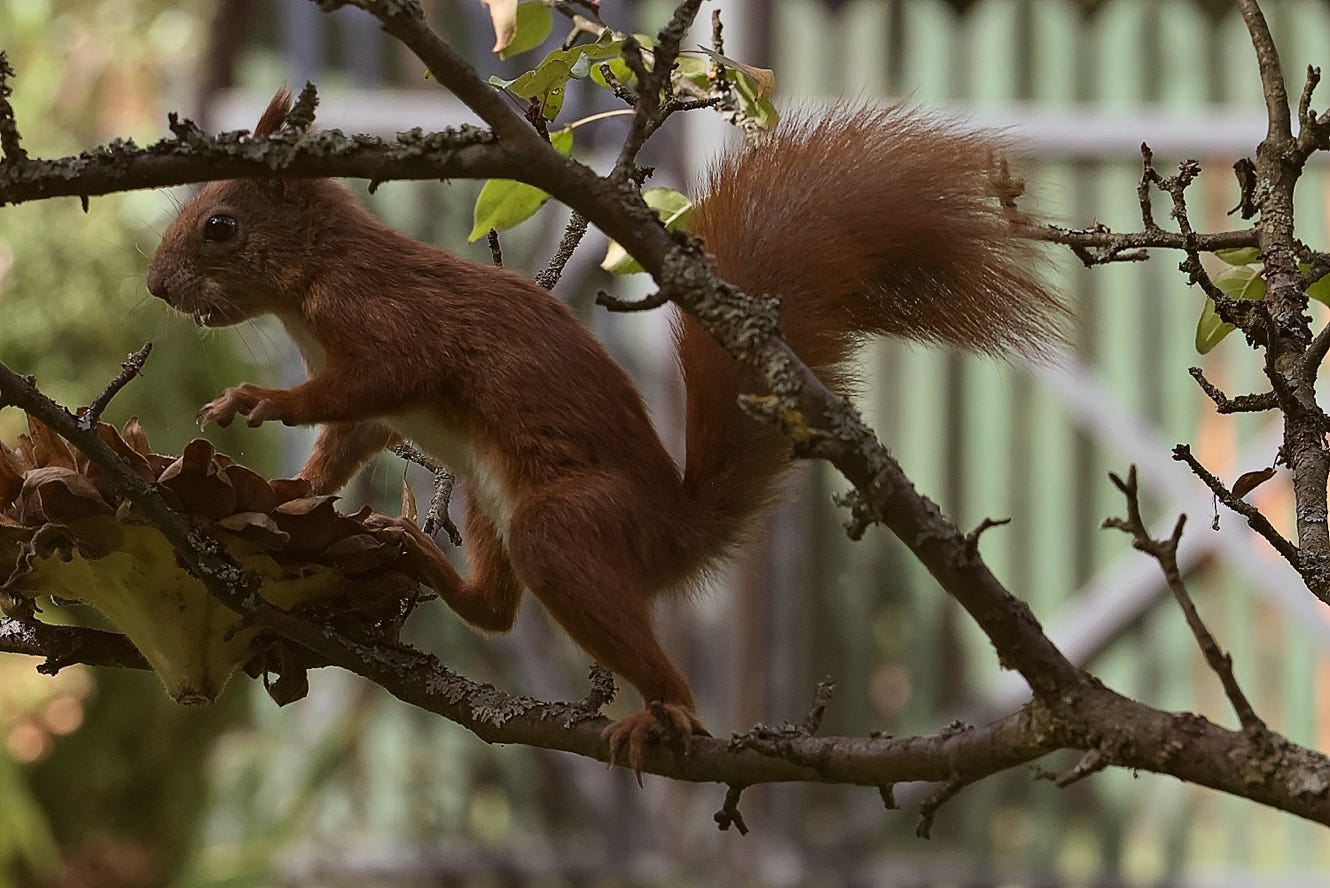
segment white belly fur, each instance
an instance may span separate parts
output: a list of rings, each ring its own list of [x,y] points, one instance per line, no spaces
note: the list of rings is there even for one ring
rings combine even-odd
[[[386,417],[384,421],[400,434],[443,463],[461,479],[472,501],[495,524],[501,539],[506,539],[514,507],[513,499],[497,466],[477,452],[466,438],[445,425],[432,411],[417,410]]]

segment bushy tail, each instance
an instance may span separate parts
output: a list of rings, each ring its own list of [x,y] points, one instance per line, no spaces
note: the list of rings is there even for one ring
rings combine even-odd
[[[831,387],[844,391],[842,366],[864,334],[881,334],[952,345],[992,355],[1046,353],[1060,342],[1065,309],[1038,279],[1038,246],[1015,234],[988,181],[992,157],[1005,147],[1000,136],[967,130],[958,124],[898,105],[884,109],[836,109],[821,115],[805,113],[782,122],[771,140],[755,148],[724,154],[711,168],[693,229],[703,238],[719,274],[751,294],[777,294],[782,300],[781,327],[787,342]],[[687,452],[684,484],[700,536],[697,558],[704,563],[734,544],[752,516],[766,506],[788,462],[788,447],[776,432],[744,415],[736,405],[737,394],[763,390],[753,372],[728,356],[690,317],[679,324],[679,356],[687,388]]]

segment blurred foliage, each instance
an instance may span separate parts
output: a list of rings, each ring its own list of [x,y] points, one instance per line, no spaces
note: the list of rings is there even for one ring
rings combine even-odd
[[[48,393],[70,406],[87,403],[115,373],[126,354],[151,338],[157,347],[143,380],[125,391],[112,406],[108,419],[144,414],[161,448],[176,449],[190,438],[193,411],[227,380],[241,375],[228,348],[204,341],[204,360],[198,360],[201,336],[186,319],[174,317],[146,293],[143,282],[147,261],[174,207],[162,192],[139,192],[94,198],[86,216],[74,198],[4,207],[0,224],[0,358],[19,371],[35,375]],[[0,6],[0,35],[16,74],[13,103],[26,148],[36,156],[64,155],[117,136],[146,143],[166,135],[162,84],[186,80],[202,50],[210,4],[201,0],[111,0],[94,4],[72,0],[9,0]],[[22,421],[17,411],[0,413],[0,436],[13,437]]]
[[[203,713],[170,703],[152,675],[68,668],[53,679],[36,674],[32,658],[12,657],[0,661],[0,886],[125,886],[164,884],[190,851],[208,798],[205,762],[218,732],[243,717],[248,697],[243,690]],[[47,392],[70,407],[89,402],[115,373],[126,354],[151,339],[157,345],[145,375],[117,398],[107,417],[143,415],[163,450],[176,450],[196,431],[191,420],[197,406],[243,372],[221,340],[203,341],[186,318],[174,318],[144,291],[146,261],[174,207],[163,193],[141,192],[94,199],[86,216],[75,199],[38,202],[0,209],[0,359],[20,372],[34,374]],[[211,2],[164,0],[7,0],[0,4],[0,43],[17,72],[13,102],[26,148],[35,156],[65,155],[117,136],[148,143],[166,134],[162,84],[187,81],[204,44]],[[0,411],[0,438],[12,439],[24,421],[20,412]]]

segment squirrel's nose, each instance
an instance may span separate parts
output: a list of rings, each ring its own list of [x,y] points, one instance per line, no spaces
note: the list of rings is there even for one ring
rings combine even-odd
[[[146,278],[146,285],[149,292],[153,296],[169,302],[165,278],[160,269],[155,266],[150,266]]]

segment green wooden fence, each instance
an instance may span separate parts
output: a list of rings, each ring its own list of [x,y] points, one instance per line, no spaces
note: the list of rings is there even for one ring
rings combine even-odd
[[[1151,567],[1101,520],[1123,509],[1105,475],[1139,461],[1161,524],[1186,507],[1194,594],[1263,716],[1293,740],[1330,748],[1327,620],[1232,515],[1220,515],[1223,536],[1213,536],[1208,499],[1168,450],[1183,441],[1223,477],[1271,464],[1275,443],[1262,417],[1218,418],[1185,371],[1196,363],[1231,393],[1260,389],[1262,378],[1254,355],[1228,340],[1202,359],[1192,345],[1201,299],[1176,270],[1176,257],[1084,271],[1070,254],[1051,249],[1048,270],[1076,309],[1078,351],[1063,370],[1017,367],[889,342],[873,347],[865,362],[865,413],[920,488],[963,525],[1009,516],[1014,523],[984,535],[983,552],[995,570],[1061,638],[1103,636],[1091,649],[1095,672],[1126,694],[1233,723],[1218,687]],[[264,743],[246,747],[226,767],[265,770],[264,797],[298,800],[307,771],[289,767],[304,752],[342,750],[315,813],[297,811],[324,860],[352,833],[377,850],[457,843],[486,850],[455,884],[485,883],[495,858],[546,852],[600,865],[598,881],[551,864],[541,884],[823,884],[827,885],[1058,884],[1319,884],[1330,858],[1327,833],[1289,817],[1151,775],[1108,772],[1061,791],[1023,771],[973,786],[942,812],[931,845],[913,838],[913,811],[886,812],[874,794],[809,786],[752,791],[744,803],[757,833],[744,839],[715,832],[708,815],[722,800],[717,789],[649,782],[639,793],[625,775],[523,750],[494,750],[335,676],[319,676],[304,711],[264,711]],[[1192,194],[1192,219],[1201,229],[1233,226],[1233,155],[1204,125],[1211,114],[1248,113],[1259,123],[1262,106],[1253,53],[1236,12],[1217,18],[1185,0],[1112,0],[1095,8],[1070,0],[982,0],[962,15],[941,0],[857,0],[833,16],[812,0],[734,0],[731,21],[764,28],[782,92],[793,99],[901,96],[990,116],[1118,114],[1126,127],[1146,110],[1196,121],[1194,154],[1207,170]],[[720,732],[801,717],[819,678],[830,674],[840,686],[827,731],[934,731],[953,717],[982,717],[1013,701],[987,642],[896,542],[877,530],[855,545],[845,539],[828,495],[844,483],[816,466],[791,481],[800,498],[775,516],[769,539],[725,577],[719,591],[662,613],[662,625],[695,681],[706,722]],[[1027,170],[1036,205],[1051,218],[1080,226],[1098,219],[1121,230],[1139,227],[1137,155],[1063,150],[1042,142]],[[515,642],[474,641],[439,609],[419,632],[458,667],[532,693],[577,694],[584,662],[527,607]],[[665,426],[677,421],[662,318],[611,318],[599,313],[589,321],[639,370]],[[1265,3],[1289,72],[1330,60],[1330,8],[1318,0]],[[457,246],[469,226],[466,187],[388,185],[378,195],[383,206],[417,198],[437,240]],[[1319,162],[1304,178],[1298,225],[1304,241],[1325,244],[1330,197]],[[575,265],[559,290],[580,303],[602,283],[586,265]],[[1287,490],[1278,479],[1256,495],[1280,519],[1288,518]],[[548,247],[561,220],[530,223],[531,243]],[[670,2],[640,3],[643,27],[664,21]],[[223,811],[217,838],[237,839]],[[688,178],[662,159],[661,178]],[[1132,589],[1134,619],[1119,611]],[[527,248],[513,236],[511,263]],[[1183,158],[1159,156],[1161,169]]]

